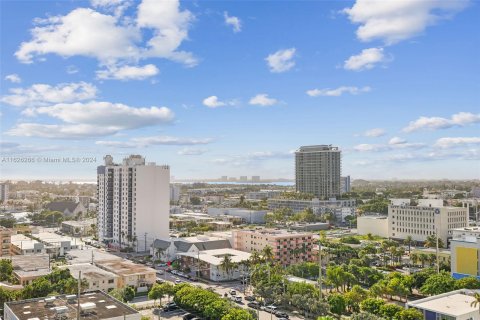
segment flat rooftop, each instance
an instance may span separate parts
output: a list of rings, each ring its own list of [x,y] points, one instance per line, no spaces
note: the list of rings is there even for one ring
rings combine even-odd
[[[306,232],[290,231],[283,229],[250,229],[248,230],[234,230],[236,231],[254,234],[269,235],[267,236],[282,238],[292,236],[296,237],[301,236],[310,236],[313,234]]]
[[[11,256],[11,258],[14,270],[30,271],[42,269],[49,268],[49,254],[36,254],[34,255],[17,255]]]
[[[63,307],[65,319],[76,319],[77,313],[77,296],[69,300],[66,295],[58,295],[51,305],[47,305],[44,298],[40,298],[9,302],[5,304],[15,315],[20,320],[45,319],[56,319],[56,312],[54,308]],[[80,296],[80,304],[93,303],[96,305],[89,310],[85,313],[81,315],[80,319],[107,319],[132,315],[137,315],[140,320],[140,314],[135,310],[117,300],[102,292],[98,291],[95,292],[85,293]]]
[[[100,267],[119,275],[123,276],[138,275],[150,273],[156,273],[155,269],[148,267],[144,265],[134,263],[127,260],[121,260],[115,259],[117,260],[96,262],[96,264]]]
[[[78,238],[71,237],[59,235],[51,232],[41,232],[37,234],[33,234],[31,235],[38,238],[42,241],[51,244],[57,244],[60,242],[67,241],[71,242],[71,245],[81,245],[84,243]]]
[[[220,249],[208,250],[201,251],[198,253],[194,252],[178,253],[178,255],[183,256],[191,257],[192,258],[199,259],[204,262],[217,266],[221,265],[224,256],[229,255],[233,263],[237,263],[248,260],[252,254],[246,252],[228,248],[224,249]]]
[[[456,317],[471,313],[472,312],[478,312],[478,307],[472,307],[471,304],[475,299],[473,295],[468,295],[457,290],[450,294],[441,295],[437,298],[434,297],[423,299],[409,303],[409,306],[431,311],[433,312],[451,316]]]
[[[91,263],[93,255],[93,262],[117,260],[122,260],[122,258],[107,252],[101,250],[96,248],[89,248],[87,249],[75,249],[68,251],[67,256],[69,260],[67,260],[68,264],[72,264]]]
[[[89,219],[87,220],[81,221],[71,220],[67,221],[63,221],[62,224],[65,224],[74,227],[83,227],[87,226],[88,227],[95,223],[95,219]]]
[[[15,246],[24,250],[29,250],[34,249],[34,244],[36,243],[40,243],[39,241],[29,238],[22,234],[11,235],[11,244]]]
[[[74,278],[78,280],[79,271],[83,272],[81,274],[82,278],[86,278],[94,280],[104,280],[114,278],[118,278],[118,276],[111,272],[102,269],[94,265],[87,263],[80,264],[71,265],[63,266],[59,268],[65,269],[69,269],[71,274]]]

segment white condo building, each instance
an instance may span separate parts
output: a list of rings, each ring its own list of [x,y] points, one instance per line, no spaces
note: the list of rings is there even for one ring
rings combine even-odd
[[[97,220],[99,236],[99,240],[116,247],[130,246],[136,251],[147,251],[155,239],[169,237],[170,170],[169,166],[163,165],[159,166],[154,163],[145,163],[145,158],[139,155],[132,155],[124,159],[121,164],[114,164],[111,155],[104,156],[105,165],[97,167],[98,216]]]
[[[448,239],[452,237],[452,230],[458,228],[463,228],[468,226],[468,212],[467,208],[455,207],[412,206],[398,205],[390,205],[388,209],[388,219],[389,237],[396,239],[406,239],[407,236],[411,236],[415,241],[424,242],[428,236],[438,233],[438,237],[446,244]]]

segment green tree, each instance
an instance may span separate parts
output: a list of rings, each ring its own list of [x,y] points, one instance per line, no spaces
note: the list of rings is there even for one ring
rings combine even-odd
[[[424,244],[425,247],[430,248],[435,248],[436,246],[436,242],[437,240],[436,235],[428,235]],[[438,239],[438,244],[439,248],[443,248],[444,246],[443,240],[439,238]]]
[[[232,260],[230,256],[228,254],[224,256],[220,264],[220,269],[224,271],[227,275],[228,280],[230,280],[232,271],[235,267],[235,263]]]
[[[328,303],[330,307],[330,311],[335,314],[340,318],[341,314],[345,312],[346,307],[346,303],[345,299],[342,294],[334,293],[328,296]]]
[[[408,246],[408,253],[410,256],[411,252],[411,246],[413,242],[413,240],[412,236],[409,235],[405,238],[404,243],[404,244]]]
[[[237,308],[233,308],[229,310],[229,312],[222,317],[221,320],[254,320],[253,316],[246,310]]]
[[[12,261],[8,259],[0,259],[0,281],[11,281],[12,277],[13,268]]]
[[[222,299],[219,299],[211,303],[206,306],[205,307],[203,314],[206,318],[211,319],[220,319],[225,315],[226,315],[231,307],[230,303],[226,300]]]
[[[379,315],[380,314],[380,310],[383,305],[385,305],[385,301],[381,299],[375,298],[368,298],[361,302],[360,306],[361,310],[375,315]]]
[[[461,289],[480,289],[480,281],[475,277],[466,277],[455,281],[455,283],[454,287],[456,290]]]
[[[123,293],[123,297],[124,301],[129,302],[133,300],[135,296],[135,289],[133,287],[129,286],[128,286],[124,289]]]
[[[350,319],[353,320],[385,320],[385,319],[372,314],[371,313],[361,312],[362,313],[353,314]]]
[[[395,316],[401,311],[405,309],[400,306],[393,304],[389,303],[391,304],[385,304],[380,307],[380,313],[384,318],[389,319],[395,319]]]
[[[425,281],[424,285],[420,288],[420,292],[424,294],[431,295],[436,295],[454,290],[455,285],[455,281],[449,273],[443,271],[438,274],[435,274],[431,276]]]
[[[478,305],[479,309],[479,313],[480,311],[480,295],[477,291],[475,294],[474,292],[474,301],[471,302],[471,307],[472,307],[476,308]]]
[[[408,308],[410,309],[404,309],[397,313],[396,318],[399,320],[422,320],[424,319],[424,315],[419,311],[418,310],[413,308]]]
[[[165,293],[163,289],[160,284],[154,284],[148,293],[148,298],[154,300],[154,307],[157,299],[160,300],[160,306],[161,304],[161,300],[165,295]]]
[[[201,203],[201,199],[198,197],[193,196],[193,197],[190,198],[190,203],[193,205],[200,205]]]

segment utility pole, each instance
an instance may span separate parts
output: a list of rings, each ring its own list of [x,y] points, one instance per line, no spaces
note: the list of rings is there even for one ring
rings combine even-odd
[[[77,301],[77,320],[80,320],[80,302],[81,284],[81,271],[79,271],[78,284]]]
[[[319,245],[319,275],[318,279],[319,285],[319,297],[321,301],[322,299],[322,246],[320,242]]]

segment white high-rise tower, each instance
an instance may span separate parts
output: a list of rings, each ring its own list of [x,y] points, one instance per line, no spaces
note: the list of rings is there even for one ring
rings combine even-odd
[[[121,164],[115,164],[111,155],[104,156],[105,165],[97,167],[97,174],[98,214],[97,220],[99,240],[117,247],[131,247],[136,251],[144,251],[148,250],[153,241],[158,238],[165,238],[169,236],[170,170],[168,165],[159,166],[154,163],[145,163],[145,158],[139,155],[132,155],[124,159]]]

